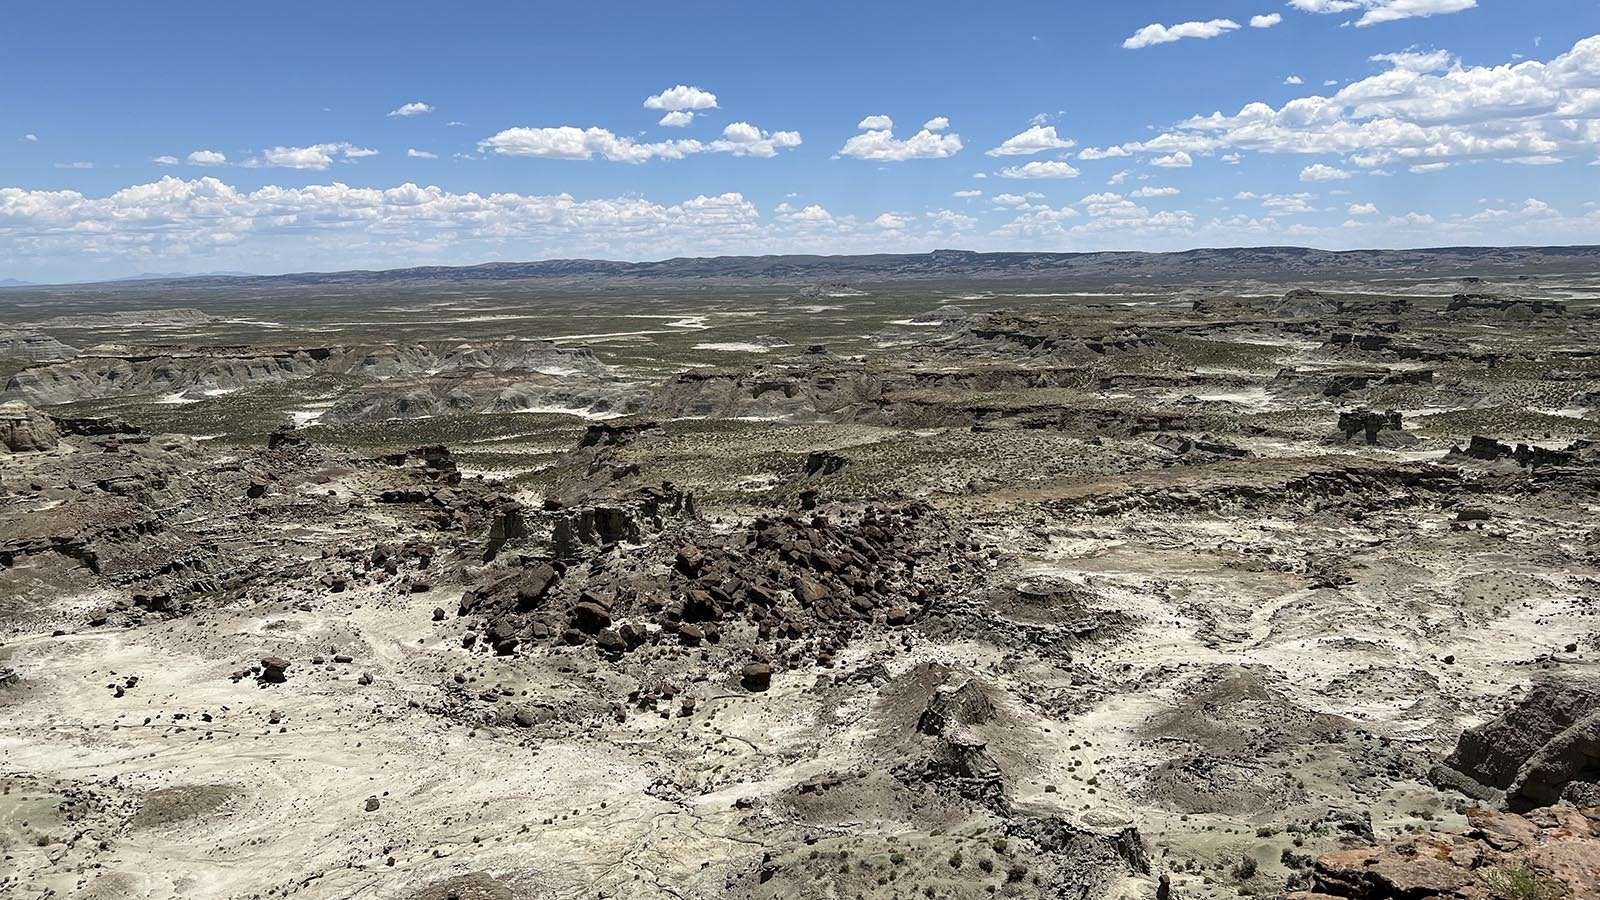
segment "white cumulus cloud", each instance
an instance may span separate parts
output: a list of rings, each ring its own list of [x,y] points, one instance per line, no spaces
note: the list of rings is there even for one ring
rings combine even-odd
[[[888,116],[874,115],[863,119],[858,126],[863,132],[848,139],[838,152],[839,156],[879,162],[896,162],[917,159],[932,159],[952,157],[964,147],[959,135],[942,133],[925,127],[909,138],[901,140],[894,137],[892,120]],[[941,130],[949,125],[947,120],[940,116],[929,123],[941,125]]]
[[[1528,60],[1503,65],[1466,67],[1450,63],[1448,54],[1411,52],[1380,57],[1391,69],[1347,84],[1329,96],[1302,96],[1277,107],[1261,102],[1248,103],[1232,116],[1218,113],[1193,117],[1152,138],[1121,145],[1132,151],[1168,153],[1240,152],[1340,155],[1359,168],[1373,169],[1392,164],[1415,166],[1480,159],[1532,161],[1591,157],[1600,137],[1600,34],[1580,40],[1570,49],[1547,62]]]
[[[1207,39],[1216,37],[1240,27],[1237,22],[1227,19],[1214,19],[1207,21],[1191,21],[1168,26],[1157,24],[1147,25],[1125,40],[1122,45],[1126,49],[1137,49],[1159,44],[1174,42],[1186,38]]]
[[[1004,168],[998,173],[1001,177],[1015,179],[1064,179],[1075,178],[1080,174],[1078,170],[1065,161],[1032,161],[1023,165]]]
[[[611,161],[638,164],[654,159],[680,159],[703,153],[726,153],[737,156],[773,157],[781,150],[799,146],[802,142],[800,133],[789,131],[766,132],[746,122],[735,122],[727,126],[721,139],[711,141],[689,140],[673,140],[657,142],[640,142],[599,127],[579,128],[572,126],[530,128],[517,127],[504,130],[479,142],[479,150],[499,155],[569,160],[589,160],[598,157]]]
[[[1305,167],[1300,173],[1299,180],[1303,182],[1325,182],[1343,180],[1347,180],[1353,177],[1348,171],[1320,163]]]
[[[408,148],[406,154],[408,158],[427,159],[438,159],[437,154],[428,151],[412,148]]]
[[[1249,20],[1249,24],[1252,28],[1265,29],[1273,27],[1281,23],[1283,19],[1282,15],[1278,13],[1270,13],[1272,14],[1256,15]]]
[[[424,102],[416,101],[406,103],[388,113],[387,117],[413,117],[427,114],[434,111],[434,107]]]
[[[1007,139],[997,147],[986,151],[986,155],[995,156],[1028,155],[1051,150],[1065,150],[1075,146],[1075,141],[1059,137],[1054,125],[1035,125]]]
[[[1267,210],[1273,213],[1285,215],[1311,213],[1317,210],[1311,203],[1314,198],[1312,194],[1303,192],[1291,194],[1241,192],[1235,195],[1234,199],[1258,202]]]
[[[1030,192],[1025,194],[1002,193],[994,196],[991,201],[998,206],[1016,207],[1027,204],[1031,201],[1045,198],[1043,194],[1036,192]]]
[[[716,95],[696,87],[680,84],[649,97],[644,102],[644,108],[669,111],[700,110],[717,108],[718,104]]]
[[[673,110],[662,116],[658,121],[658,125],[666,127],[685,127],[692,123],[695,116],[694,112],[683,110]]]
[[[1418,73],[1433,72],[1448,68],[1455,57],[1449,51],[1443,50],[1425,52],[1409,51],[1372,55],[1370,61],[1387,63],[1391,68],[1402,71]]]
[[[301,147],[275,147],[261,151],[260,155],[245,162],[247,167],[272,167],[317,170],[325,170],[337,160],[351,160],[376,155],[378,151],[357,146],[347,142],[330,142]],[[213,163],[195,163],[200,164],[217,164]]]
[[[1150,165],[1165,168],[1187,168],[1193,165],[1192,155],[1185,151],[1178,151],[1171,154],[1155,158],[1150,161]]]
[[[1477,7],[1477,0],[1289,0],[1289,5],[1305,12],[1320,14],[1333,14],[1351,12],[1359,10],[1363,13],[1355,22],[1356,27],[1363,27],[1411,18],[1457,13]]]
[[[216,166],[225,165],[227,162],[226,155],[216,150],[195,150],[187,155],[186,160],[188,164],[198,166]]]
[[[931,226],[936,233],[963,232],[975,227],[978,220],[974,217],[948,210],[940,210],[925,213],[925,217],[930,220]]]

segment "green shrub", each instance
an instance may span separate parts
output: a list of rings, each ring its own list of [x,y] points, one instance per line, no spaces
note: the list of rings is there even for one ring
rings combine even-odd
[[[1561,885],[1545,878],[1523,865],[1503,865],[1487,871],[1483,877],[1493,895],[1501,900],[1561,900],[1568,895]]]

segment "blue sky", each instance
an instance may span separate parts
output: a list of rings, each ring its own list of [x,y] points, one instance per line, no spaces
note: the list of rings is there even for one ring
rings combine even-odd
[[[922,3],[684,4],[387,3],[379,16],[367,4],[165,4],[166,13],[123,2],[15,4],[6,11],[7,51],[0,55],[0,276],[53,282],[157,271],[288,271],[583,256],[637,259],[721,253],[922,251],[937,248],[1084,250],[1294,244],[1333,248],[1511,243],[1600,243],[1600,4],[1593,0],[1201,0],[1112,4],[1057,1],[948,5]]]

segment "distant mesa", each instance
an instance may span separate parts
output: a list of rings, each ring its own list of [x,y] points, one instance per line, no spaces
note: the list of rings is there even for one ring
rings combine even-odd
[[[77,355],[79,351],[51,336],[35,330],[0,331],[0,362],[20,362],[28,365],[67,360]]]
[[[1454,318],[1468,318],[1501,321],[1524,322],[1535,318],[1564,316],[1567,312],[1566,303],[1559,301],[1534,299],[1530,300],[1496,293],[1473,292],[1454,294],[1446,309],[1446,314]]]
[[[183,326],[199,325],[215,322],[218,318],[200,310],[191,308],[149,309],[77,314],[57,316],[39,323],[43,327],[66,328],[105,328]]]

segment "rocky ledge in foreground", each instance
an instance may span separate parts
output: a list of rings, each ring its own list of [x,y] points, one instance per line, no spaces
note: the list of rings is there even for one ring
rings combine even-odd
[[[1407,835],[1377,847],[1336,851],[1319,856],[1311,872],[1312,889],[1289,894],[1287,900],[1311,900],[1399,898],[1466,900],[1557,900],[1600,897],[1600,806],[1585,809],[1554,805],[1519,814],[1476,808],[1467,810],[1468,826],[1464,831]]]

